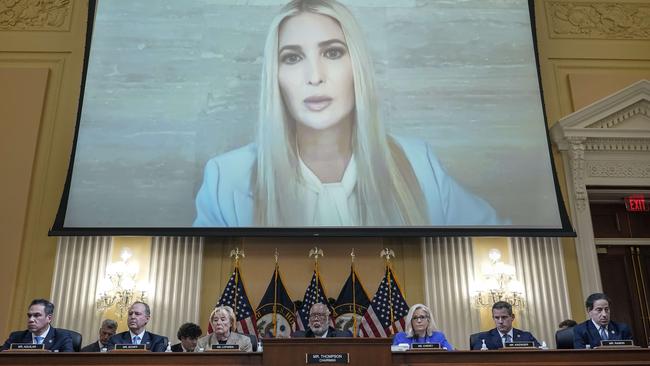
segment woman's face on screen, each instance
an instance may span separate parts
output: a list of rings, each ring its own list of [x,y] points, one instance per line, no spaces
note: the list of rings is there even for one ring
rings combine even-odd
[[[302,13],[285,20],[279,29],[278,79],[284,102],[293,119],[307,127],[319,130],[327,129],[350,117],[355,106],[353,73],[348,49],[344,35],[338,22],[327,16],[311,13]]]

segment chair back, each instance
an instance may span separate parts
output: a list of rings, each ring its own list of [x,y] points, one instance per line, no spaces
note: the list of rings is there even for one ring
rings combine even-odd
[[[479,341],[479,334],[481,333],[475,333],[470,335],[469,346],[470,351],[472,349],[472,345]]]
[[[71,338],[74,351],[76,352],[80,352],[81,347],[82,343],[82,335],[79,333],[75,331],[61,328],[56,328],[56,331],[61,333],[66,334]]]
[[[252,352],[257,352],[258,346],[258,340],[256,336],[254,335],[246,334],[244,334],[250,338],[252,347]]]
[[[571,327],[569,328],[561,329],[556,332],[555,336],[557,349],[574,349],[574,339],[573,328]]]

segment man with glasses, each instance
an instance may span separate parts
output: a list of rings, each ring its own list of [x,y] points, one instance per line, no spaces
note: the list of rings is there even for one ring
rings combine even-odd
[[[470,345],[472,350],[481,350],[484,343],[489,350],[504,348],[506,343],[525,341],[532,341],[535,347],[540,347],[540,344],[530,332],[520,330],[512,327],[512,324],[515,319],[515,315],[512,310],[512,305],[504,301],[498,301],[492,305],[492,317],[496,327],[488,331],[474,334],[470,336]]]
[[[329,323],[330,312],[327,306],[322,303],[315,303],[310,309],[308,325],[309,329],[305,331],[296,331],[290,336],[295,338],[302,337],[318,337],[322,338],[333,337],[352,337],[352,332],[345,330],[338,330],[330,326]]]

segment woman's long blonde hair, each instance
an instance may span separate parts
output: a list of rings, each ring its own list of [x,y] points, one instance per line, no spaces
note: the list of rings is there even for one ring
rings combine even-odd
[[[299,193],[300,173],[296,142],[296,129],[283,102],[278,80],[278,34],[283,21],[304,12],[314,13],[328,16],[337,21],[343,32],[348,47],[354,78],[355,100],[355,114],[352,136],[352,147],[357,167],[356,191],[361,225],[372,226],[428,225],[426,206],[421,189],[411,166],[399,145],[387,135],[379,117],[372,64],[361,30],[350,11],[336,0],[294,0],[287,4],[273,20],[266,41],[260,94],[257,163],[253,179],[255,206],[254,223],[259,226],[307,226],[306,217]]]

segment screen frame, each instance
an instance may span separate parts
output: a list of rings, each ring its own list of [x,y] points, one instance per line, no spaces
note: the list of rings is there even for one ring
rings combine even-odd
[[[561,226],[561,228],[473,227],[456,227],[452,226],[442,227],[433,226],[393,227],[372,227],[368,226],[344,227],[214,227],[207,228],[201,227],[68,227],[64,225],[67,210],[80,127],[84,97],[97,4],[97,0],[89,0],[83,68],[73,142],[65,184],[60,203],[53,225],[48,232],[48,236],[175,236],[226,237],[231,236],[254,237],[380,237],[388,236],[405,237],[455,237],[459,236],[508,237],[522,236],[531,237],[576,237],[577,235],[571,224],[561,192],[553,156],[542,83],[536,28],[534,0],[528,0],[528,5],[538,84],[545,127],[546,139]]]

